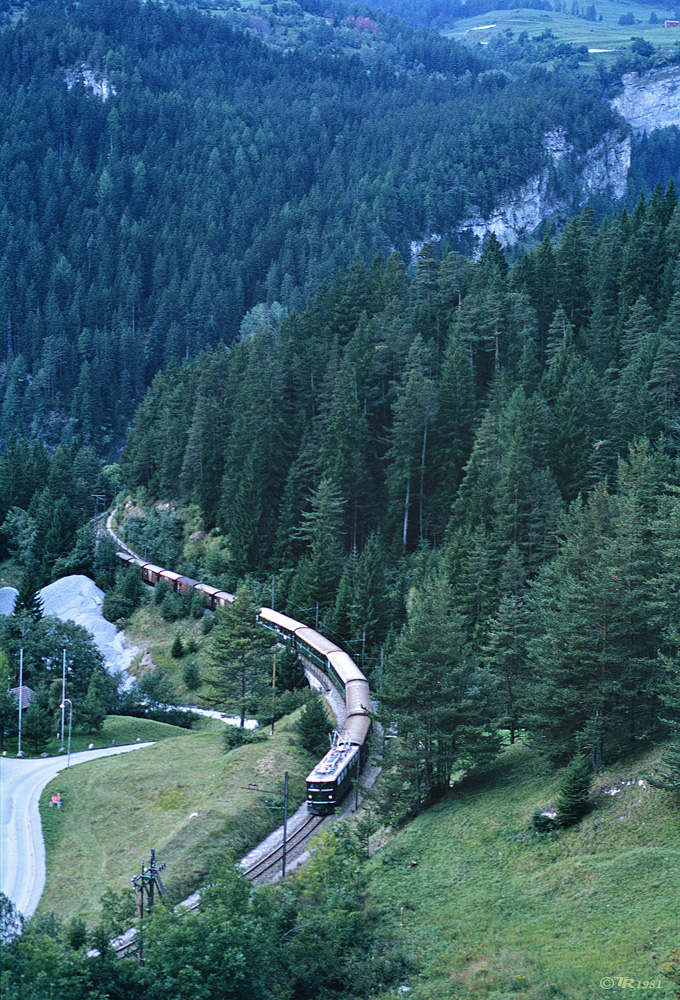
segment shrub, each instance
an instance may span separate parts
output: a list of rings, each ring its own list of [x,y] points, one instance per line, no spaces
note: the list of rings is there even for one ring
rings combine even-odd
[[[179,634],[176,634],[171,648],[171,656],[176,659],[183,657],[185,650],[183,645]]]
[[[208,635],[212,631],[214,624],[214,613],[206,610],[204,613],[202,621],[202,631],[204,635]]]
[[[160,606],[167,595],[171,593],[167,580],[161,579],[155,585],[153,597],[153,602],[156,606]]]
[[[102,609],[103,616],[109,621],[114,623],[120,620],[124,620],[131,616],[135,608],[130,601],[122,596],[117,590],[112,590],[105,594]]]
[[[226,725],[223,734],[223,751],[227,753],[236,748],[245,744],[260,742],[266,739],[266,733],[259,730],[249,730],[244,727]]]
[[[307,702],[313,695],[309,688],[301,690],[284,691],[282,694],[277,693],[274,703],[274,720],[277,721],[287,715],[291,714]],[[261,710],[258,714],[258,723],[263,726],[270,725],[272,716],[271,704],[266,705],[266,699],[264,699]]]
[[[205,610],[205,596],[199,591],[194,589],[191,599],[191,614],[194,619],[200,620],[204,614]]]
[[[545,837],[556,831],[558,826],[556,818],[537,808],[533,813],[530,824],[532,833],[539,838]]]

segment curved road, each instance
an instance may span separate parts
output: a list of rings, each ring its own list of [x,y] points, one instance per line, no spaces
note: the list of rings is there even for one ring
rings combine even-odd
[[[65,754],[58,757],[35,759],[0,758],[0,891],[9,897],[25,918],[31,916],[36,909],[45,884],[45,851],[39,809],[39,799],[44,788],[56,775],[66,768],[67,758]],[[98,758],[124,753],[152,745],[147,743],[71,753],[71,766]]]

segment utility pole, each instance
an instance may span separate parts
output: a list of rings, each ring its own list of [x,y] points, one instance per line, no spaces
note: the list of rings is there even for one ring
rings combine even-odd
[[[160,872],[164,870],[166,865],[156,865],[155,856],[155,850],[151,850],[150,863],[147,869],[142,862],[141,874],[134,876],[131,880],[138,901],[140,922],[140,964],[144,963],[143,933],[141,923],[143,921],[144,913],[145,896],[146,896],[147,914],[151,913],[154,901],[154,890],[157,889],[159,896],[167,895],[160,877]]]
[[[271,735],[274,736],[275,716],[275,700],[276,678],[276,662],[277,652],[275,647],[273,655],[272,687],[272,703],[271,726]]]
[[[288,786],[289,776],[286,770],[284,780],[284,790],[283,794],[284,802],[283,807],[273,807],[276,808],[283,808],[284,815],[283,822],[282,866],[282,877],[285,877],[286,869],[287,835],[288,801]],[[240,786],[244,790],[261,792],[265,794],[275,795],[280,796],[280,792],[264,789],[260,789],[257,783],[250,783],[246,786]]]

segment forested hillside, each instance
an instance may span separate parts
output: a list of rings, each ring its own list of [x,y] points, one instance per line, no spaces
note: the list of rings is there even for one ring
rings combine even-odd
[[[511,74],[496,71],[494,61],[430,33],[417,34],[383,15],[366,48],[364,22],[338,25],[337,32],[357,36],[354,54],[314,40],[285,53],[204,13],[124,0],[103,4],[88,0],[66,9],[40,3],[0,32],[0,361],[1,367],[0,440],[19,426],[53,446],[70,433],[108,456],[115,455],[142,395],[158,370],[235,336],[249,307],[277,300],[300,309],[306,297],[358,254],[365,262],[396,247],[408,259],[410,243],[434,232],[446,233],[474,206],[488,212],[500,194],[550,162],[543,141],[547,130],[561,129],[577,155],[595,143],[618,119],[600,99],[599,85],[578,80],[569,45],[550,49],[551,69],[535,68],[542,45]]]
[[[678,703],[674,656],[679,502],[678,265],[680,261],[680,211],[673,186],[597,227],[588,209],[570,222],[558,242],[547,237],[508,271],[501,247],[490,237],[477,264],[451,251],[439,263],[426,244],[410,279],[397,253],[366,268],[357,260],[347,274],[322,287],[301,313],[278,322],[268,316],[230,351],[221,348],[156,379],[136,418],[122,458],[124,479],[151,497],[172,497],[200,506],[207,528],[217,524],[226,544],[227,566],[219,581],[231,588],[243,576],[276,580],[277,606],[317,619],[322,630],[345,640],[380,687],[380,647],[390,648],[381,696],[404,719],[428,775],[419,788],[444,788],[454,767],[494,751],[496,729],[527,730],[558,760],[588,744],[596,767],[658,730],[660,713]],[[451,733],[451,743],[431,771],[425,734]],[[211,566],[188,563],[185,570],[205,577]],[[406,626],[395,643],[395,632],[407,614]]]

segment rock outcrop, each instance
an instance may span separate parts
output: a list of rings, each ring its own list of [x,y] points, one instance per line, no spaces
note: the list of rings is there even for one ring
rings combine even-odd
[[[624,197],[631,156],[631,138],[614,132],[606,134],[601,142],[584,156],[573,159],[573,151],[562,132],[551,132],[545,136],[545,145],[552,161],[551,166],[531,178],[518,190],[503,198],[491,215],[485,217],[480,213],[472,215],[456,226],[456,233],[469,233],[481,243],[488,233],[494,233],[502,244],[511,245],[537,228],[541,223],[552,215],[570,213],[576,206],[585,204],[593,193],[603,194],[617,201]],[[575,175],[575,185],[568,197],[557,195],[556,170],[559,163],[570,158]]]
[[[680,66],[672,66],[642,74],[632,73],[625,74],[622,79],[624,89],[622,93],[612,101],[612,105],[630,124],[637,133],[648,133],[658,128],[664,128],[680,124]]]

